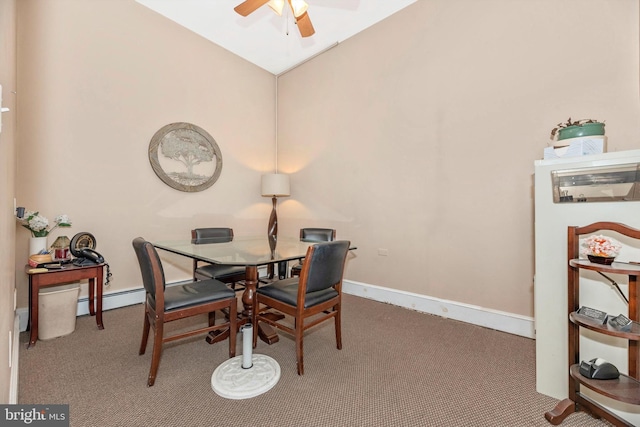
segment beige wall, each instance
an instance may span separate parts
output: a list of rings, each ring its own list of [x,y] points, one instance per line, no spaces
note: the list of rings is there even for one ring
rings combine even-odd
[[[10,331],[14,330],[14,300],[15,278],[14,262],[15,256],[15,237],[16,231],[13,209],[13,200],[15,192],[16,103],[14,94],[16,86],[16,0],[0,0],[0,84],[3,90],[2,97],[2,106],[10,108],[10,112],[2,114],[2,131],[0,135],[0,266],[0,403],[8,403],[10,399],[10,379],[9,354],[10,350],[9,341]]]
[[[606,119],[610,151],[638,147],[638,6],[636,1],[574,0],[509,1],[423,0],[279,78],[279,169],[292,174],[292,197],[280,201],[280,234],[296,235],[299,226],[320,225],[337,227],[339,237],[350,239],[359,247],[346,272],[349,279],[528,316],[532,315],[533,238],[532,161],[541,158],[551,127],[569,117]],[[138,234],[150,239],[184,238],[195,225],[230,225],[240,234],[263,233],[271,204],[259,196],[260,173],[273,169],[274,77],[130,0],[23,0],[18,4],[20,141],[17,165],[17,203],[52,217],[67,212],[75,224],[63,234],[92,231],[114,274],[110,292],[139,286],[139,273],[129,242]],[[149,140],[160,127],[181,120],[206,128],[222,149],[225,162],[220,180],[205,192],[190,194],[170,189],[155,176],[146,160]],[[27,255],[28,233],[19,227],[16,242],[16,276],[21,306],[26,306],[26,278],[21,270]],[[170,268],[170,280],[185,273]],[[378,256],[378,249],[388,249],[388,256]]]
[[[191,229],[197,226],[231,226],[239,234],[265,233],[271,202],[260,197],[260,174],[274,169],[274,76],[157,14],[132,0],[21,0],[18,4],[19,94],[20,144],[18,148],[17,196],[19,205],[39,211],[51,221],[58,214],[67,213],[73,222],[72,229],[54,230],[49,243],[62,233],[70,237],[85,230],[96,236],[98,249],[110,264],[113,277],[108,293],[140,286],[140,274],[130,242],[138,235],[150,240],[189,238]],[[148,161],[148,146],[153,134],[165,125],[174,122],[188,122],[200,126],[213,136],[222,151],[223,166],[220,178],[211,188],[199,193],[180,192],[165,185],[153,172]],[[16,267],[21,308],[27,305],[27,280],[23,267],[28,255],[28,230],[19,227],[16,241]],[[169,281],[185,273],[174,270],[169,263],[167,270]]]
[[[292,196],[280,202],[280,233],[294,235],[300,226],[331,226],[359,247],[347,270],[348,279],[524,315],[532,316],[533,234],[532,161],[541,158],[551,127],[569,117],[606,119],[610,151],[638,148],[638,2],[631,0],[554,0],[524,1],[422,0],[279,78],[279,169],[292,174]],[[115,275],[109,292],[141,286],[130,242],[137,235],[152,239],[184,238],[194,226],[215,224],[233,226],[237,234],[263,233],[271,203],[259,196],[260,174],[274,167],[274,77],[130,0],[21,0],[18,4],[18,101],[9,93],[16,88],[13,43],[15,0],[0,0],[0,83],[5,85],[5,102],[15,112],[4,116],[0,145],[2,164],[0,226],[2,230],[0,268],[0,342],[5,342],[13,319],[11,306],[14,276],[19,292],[19,306],[26,306],[26,278],[22,269],[27,256],[28,231],[15,226],[13,211],[14,181],[19,205],[39,210],[49,218],[66,212],[74,222],[73,228],[50,236],[88,231],[94,234]],[[147,161],[149,139],[163,125],[183,120],[203,127],[215,138],[223,153],[224,165],[220,180],[205,192],[190,194],[170,189],[156,177]],[[8,395],[7,351],[0,351],[0,402]],[[16,106],[19,110],[18,161],[14,163]],[[169,266],[169,280],[186,274]],[[378,256],[378,249],[388,249],[388,256]]]
[[[348,272],[349,279],[532,317],[533,313],[533,161],[541,158],[551,129],[567,117],[605,119],[610,152],[637,148],[640,135],[638,93],[638,1],[574,0],[507,1],[503,0],[422,0],[279,78],[279,163],[282,170],[291,174],[292,197],[281,204],[281,231],[292,232],[301,226],[325,224],[336,226],[339,238],[349,238],[359,246]],[[388,249],[388,256],[378,256],[378,248]]]

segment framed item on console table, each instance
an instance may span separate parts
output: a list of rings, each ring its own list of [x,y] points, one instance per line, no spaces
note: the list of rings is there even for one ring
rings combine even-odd
[[[187,192],[197,192],[207,189],[215,183],[221,174],[222,166],[222,154],[216,142],[204,129],[189,123],[173,123],[163,127],[154,134],[149,145],[149,160],[155,173],[164,183],[177,190]]]

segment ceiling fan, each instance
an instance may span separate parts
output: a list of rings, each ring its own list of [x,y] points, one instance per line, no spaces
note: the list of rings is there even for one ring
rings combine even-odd
[[[314,34],[315,31],[307,12],[308,4],[303,0],[246,0],[234,8],[237,13],[243,16],[247,16],[265,4],[268,4],[277,14],[281,16],[283,11],[285,2],[287,2],[292,12],[300,33],[302,37],[308,37]]]

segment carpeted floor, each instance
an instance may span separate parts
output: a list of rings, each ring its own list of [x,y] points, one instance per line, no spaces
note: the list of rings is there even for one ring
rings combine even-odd
[[[74,334],[47,341],[39,341],[34,348],[27,350],[28,333],[21,333],[19,392],[19,404],[69,404],[71,423],[73,427],[142,426],[156,425],[182,427],[211,426],[267,426],[290,427],[313,426],[466,426],[551,426],[543,417],[558,401],[535,392],[535,341],[528,339],[345,294],[343,306],[343,350],[336,350],[332,321],[321,325],[305,334],[305,376],[296,375],[294,341],[285,334],[280,334],[280,342],[270,346],[260,340],[254,353],[267,355],[277,360],[282,370],[281,381],[267,393],[248,400],[227,400],[215,394],[210,385],[212,371],[227,358],[227,341],[209,346],[202,336],[165,345],[155,386],[148,388],[146,382],[150,363],[152,339],[144,356],[137,355],[142,327],[143,307],[139,305],[104,312],[105,330],[98,331],[93,317],[79,317]],[[593,427],[611,425],[582,413],[569,415],[562,427]],[[237,355],[241,354],[243,336],[239,333]]]

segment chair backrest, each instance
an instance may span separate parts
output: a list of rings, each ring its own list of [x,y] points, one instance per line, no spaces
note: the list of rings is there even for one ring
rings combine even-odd
[[[336,229],[318,228],[301,228],[300,231],[300,240],[307,242],[323,242],[334,241],[336,237]]]
[[[309,247],[303,267],[300,280],[305,286],[305,293],[313,292],[329,288],[337,284],[341,283],[343,275],[346,257],[351,242],[342,240],[330,242],[318,243]]]
[[[192,241],[190,241],[194,244],[198,244],[221,243],[228,242],[232,241],[234,236],[233,229],[229,228],[199,228],[191,230]]]
[[[139,263],[145,290],[155,301],[157,290],[161,292],[165,289],[165,277],[161,261],[157,252],[151,243],[145,240],[141,237],[138,237],[133,240],[132,244]]]

